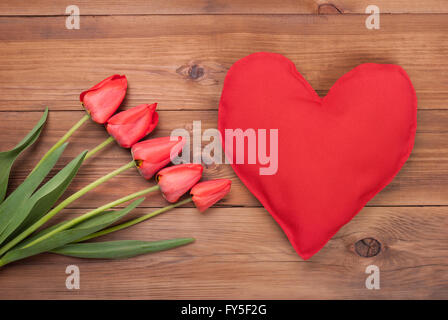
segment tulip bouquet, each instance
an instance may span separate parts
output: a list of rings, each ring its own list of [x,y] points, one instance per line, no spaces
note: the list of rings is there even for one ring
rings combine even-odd
[[[112,75],[91,88],[81,93],[80,100],[87,112],[40,160],[22,183],[6,197],[10,172],[13,164],[20,154],[37,140],[47,119],[48,109],[44,113],[41,119],[22,141],[11,150],[0,153],[0,267],[14,261],[45,252],[84,258],[101,258],[110,259],[127,258],[146,253],[170,249],[193,242],[194,238],[181,238],[157,241],[143,241],[129,240],[98,242],[85,242],[87,241],[131,226],[151,218],[181,205],[192,201],[201,213],[224,197],[230,191],[231,180],[223,179],[200,182],[203,168],[200,164],[181,164],[168,167],[172,158],[180,153],[184,145],[184,140],[180,137],[163,137],[139,141],[153,131],[158,123],[157,104],[145,104],[114,114],[124,99],[127,88],[126,76]],[[157,184],[98,207],[70,220],[44,228],[44,224],[70,204],[94,188],[132,167],[136,167],[145,179],[150,179],[155,176]],[[76,175],[83,162],[94,155],[115,140],[122,148],[131,148],[132,161],[87,185],[56,204]],[[67,141],[74,132],[82,126],[89,118],[98,123],[104,125],[110,137],[91,150],[83,151],[46,182],[42,183],[68,145]],[[144,200],[143,196],[159,190],[170,205],[128,221],[116,223]],[[131,201],[129,205],[119,210],[111,211],[112,207]],[[191,188],[190,197],[180,200]]]

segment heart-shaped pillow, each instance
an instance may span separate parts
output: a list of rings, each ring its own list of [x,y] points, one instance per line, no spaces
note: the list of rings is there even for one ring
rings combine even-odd
[[[219,107],[219,129],[222,135],[226,155],[237,175],[280,225],[297,252],[303,259],[307,259],[319,251],[342,226],[347,223],[381,190],[393,179],[408,158],[413,147],[416,128],[417,101],[415,91],[407,74],[400,66],[387,64],[362,64],[342,76],[333,86],[325,97],[320,98],[309,84],[296,69],[294,64],[282,55],[270,53],[255,53],[239,60],[231,67],[226,76]],[[234,137],[236,129],[242,129],[245,143],[242,150],[237,150],[238,142]],[[275,132],[276,128],[278,137],[278,168],[275,164]],[[269,163],[262,150],[267,141],[267,156],[271,157]],[[237,165],[238,152],[243,150],[244,154]],[[252,138],[255,131],[257,142]]]

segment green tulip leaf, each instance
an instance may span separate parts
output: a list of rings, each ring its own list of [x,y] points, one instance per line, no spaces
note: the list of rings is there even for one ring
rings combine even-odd
[[[66,190],[77,173],[88,151],[84,151],[75,158],[46,183],[33,194],[28,201],[28,204],[31,209],[22,223],[9,238],[9,240],[15,237],[21,232],[33,224],[49,211],[51,208]]]
[[[0,205],[0,245],[13,232],[16,230],[25,219],[33,207],[33,203],[29,199],[40,184],[54,166],[67,145],[67,142],[58,148],[51,154],[49,155],[47,159],[28,176],[22,184],[13,191]]]
[[[123,259],[132,257],[143,254],[161,251],[170,249],[185,245],[194,242],[195,238],[178,238],[174,239],[157,241],[147,241],[127,240],[103,242],[81,243],[69,244],[51,251],[51,252],[63,255],[81,258],[113,259]]]
[[[41,237],[57,228],[66,223],[66,221],[62,221],[62,222],[56,224],[44,229],[44,230],[40,231],[37,233],[32,235],[25,239],[16,247],[14,248],[22,248],[24,247],[33,241]],[[88,221],[98,218],[101,216],[106,215],[117,214],[117,211],[112,210],[108,210],[102,212],[97,216],[90,218]],[[72,230],[75,228],[71,228],[67,230]]]
[[[13,249],[5,254],[0,260],[0,266],[18,260],[57,248],[81,238],[104,228],[118,220],[140,204],[145,199],[143,198],[134,201],[126,207],[120,210],[111,212],[109,211],[97,216],[91,218],[77,225],[70,229],[64,230],[34,245],[24,248],[25,245],[49,232],[59,225],[53,226],[42,231],[23,242],[18,245],[18,248]]]
[[[39,136],[46,121],[48,114],[48,109],[47,107],[44,113],[39,121],[33,129],[28,133],[26,137],[21,140],[13,149],[4,152],[0,152],[0,203],[4,200],[6,193],[11,169],[13,164],[20,154],[31,145],[36,141]]]

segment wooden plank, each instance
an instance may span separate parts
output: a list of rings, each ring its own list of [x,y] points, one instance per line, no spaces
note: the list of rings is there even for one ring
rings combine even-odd
[[[448,133],[447,128],[448,110],[420,110],[418,114],[418,129],[415,146],[410,158],[393,182],[368,204],[372,206],[409,205],[448,205]],[[38,160],[64,133],[72,125],[83,115],[82,111],[71,111],[63,112],[51,111],[48,122],[38,143],[23,154],[14,167],[11,185],[11,189],[15,188],[24,178]],[[127,194],[141,190],[148,186],[148,182],[138,175],[135,169],[131,169],[92,191],[74,203],[72,207],[92,208],[116,199]],[[131,160],[129,152],[115,145],[111,145],[96,156],[85,163],[66,194],[70,194],[99,177],[115,169]],[[190,132],[194,121],[201,121],[202,130],[217,127],[217,110],[208,111],[161,111],[159,126],[149,137],[169,136],[175,128],[184,128]],[[6,150],[12,147],[30,130],[42,114],[38,112],[0,112],[0,119],[2,126],[0,133],[0,150]],[[228,178],[233,180],[232,192],[219,204],[222,206],[260,206],[259,202],[251,195],[234,173],[230,166],[225,164],[206,166],[204,173],[205,179]],[[59,169],[82,150],[92,148],[107,137],[105,130],[93,122],[89,122],[70,139],[70,144],[55,168]],[[144,201],[143,206],[150,207],[164,206],[166,202],[157,194]],[[209,142],[203,141],[203,147]]]
[[[173,14],[338,14],[365,13],[366,7],[372,3],[367,0],[335,0],[331,1],[321,0],[304,0],[300,1],[292,0],[273,1],[267,0],[174,0],[135,0],[131,2],[124,2],[117,0],[108,1],[104,0],[79,0],[75,3],[80,9],[80,15],[110,15]],[[71,0],[42,0],[32,3],[23,1],[3,0],[0,4],[0,14],[9,16],[18,15],[65,15],[66,7],[75,4]],[[383,13],[448,13],[448,5],[446,1],[440,0],[428,0],[423,2],[415,0],[376,0],[375,3]]]
[[[263,208],[214,208],[203,215],[190,208],[180,208],[118,233],[109,235],[107,239],[161,239],[174,237],[193,236],[198,240],[193,244],[173,250],[119,261],[85,260],[47,254],[34,257],[8,265],[0,270],[0,299],[115,299],[119,298],[160,299],[182,298],[187,299],[349,299],[444,299],[448,294],[448,266],[446,262],[448,238],[446,231],[448,224],[448,207],[435,208],[366,208],[349,223],[340,230],[321,251],[308,261],[303,261],[297,256],[281,230]],[[354,243],[367,237],[376,238],[381,244],[381,250],[377,256],[367,258],[359,256],[354,250]],[[81,273],[81,290],[67,290],[65,286],[65,268],[71,264],[78,265]],[[372,263],[380,268],[381,290],[369,290],[365,289],[366,267]],[[78,214],[78,210],[67,210],[66,217]],[[134,216],[146,213],[145,209],[135,209]]]
[[[66,30],[63,17],[25,18],[1,18],[0,31],[0,110],[35,110],[36,106],[50,105],[53,110],[78,110],[78,97],[80,92],[113,73],[126,73],[130,86],[126,102],[131,105],[158,100],[160,110],[217,109],[223,80],[228,69],[236,60],[256,51],[273,51],[284,54],[294,62],[299,70],[320,95],[324,95],[339,77],[361,63],[368,62],[401,64],[409,74],[416,89],[421,109],[448,109],[448,65],[445,60],[448,53],[448,15],[387,15],[382,18],[381,30],[366,30],[363,16],[202,16],[194,18],[187,16],[137,16],[130,19],[126,16],[102,17],[83,17],[81,30]]]

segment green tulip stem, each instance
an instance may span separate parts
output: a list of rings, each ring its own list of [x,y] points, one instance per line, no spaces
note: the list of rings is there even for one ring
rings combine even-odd
[[[191,197],[188,198],[173,204],[164,207],[142,216],[128,221],[106,229],[97,232],[87,236],[81,239],[75,242],[80,242],[105,235],[114,232],[134,225],[156,216],[160,214],[182,205],[188,203],[192,201]]]
[[[89,158],[102,149],[108,145],[115,140],[114,139],[112,136],[109,136],[108,138],[91,150],[87,153],[84,159],[85,160]]]
[[[85,122],[90,118],[88,114],[86,114],[71,128],[65,133],[63,137],[58,140],[47,152],[40,160],[31,172],[30,175],[58,148],[65,142],[66,142],[71,135]]]
[[[55,215],[67,206],[86,193],[91,190],[110,179],[130,168],[135,166],[135,162],[132,161],[115,170],[91,183],[78,191],[67,198],[32,225],[21,233],[0,249],[0,256],[2,255],[17,244],[28,236],[49,220]]]
[[[157,185],[151,187],[126,196],[106,204],[88,212],[80,216],[65,223],[51,231],[45,234],[31,242],[22,248],[27,248],[48,238],[59,232],[70,228],[75,225],[80,223],[106,210],[121,204],[128,201],[132,200],[148,193],[153,192],[161,188]]]

